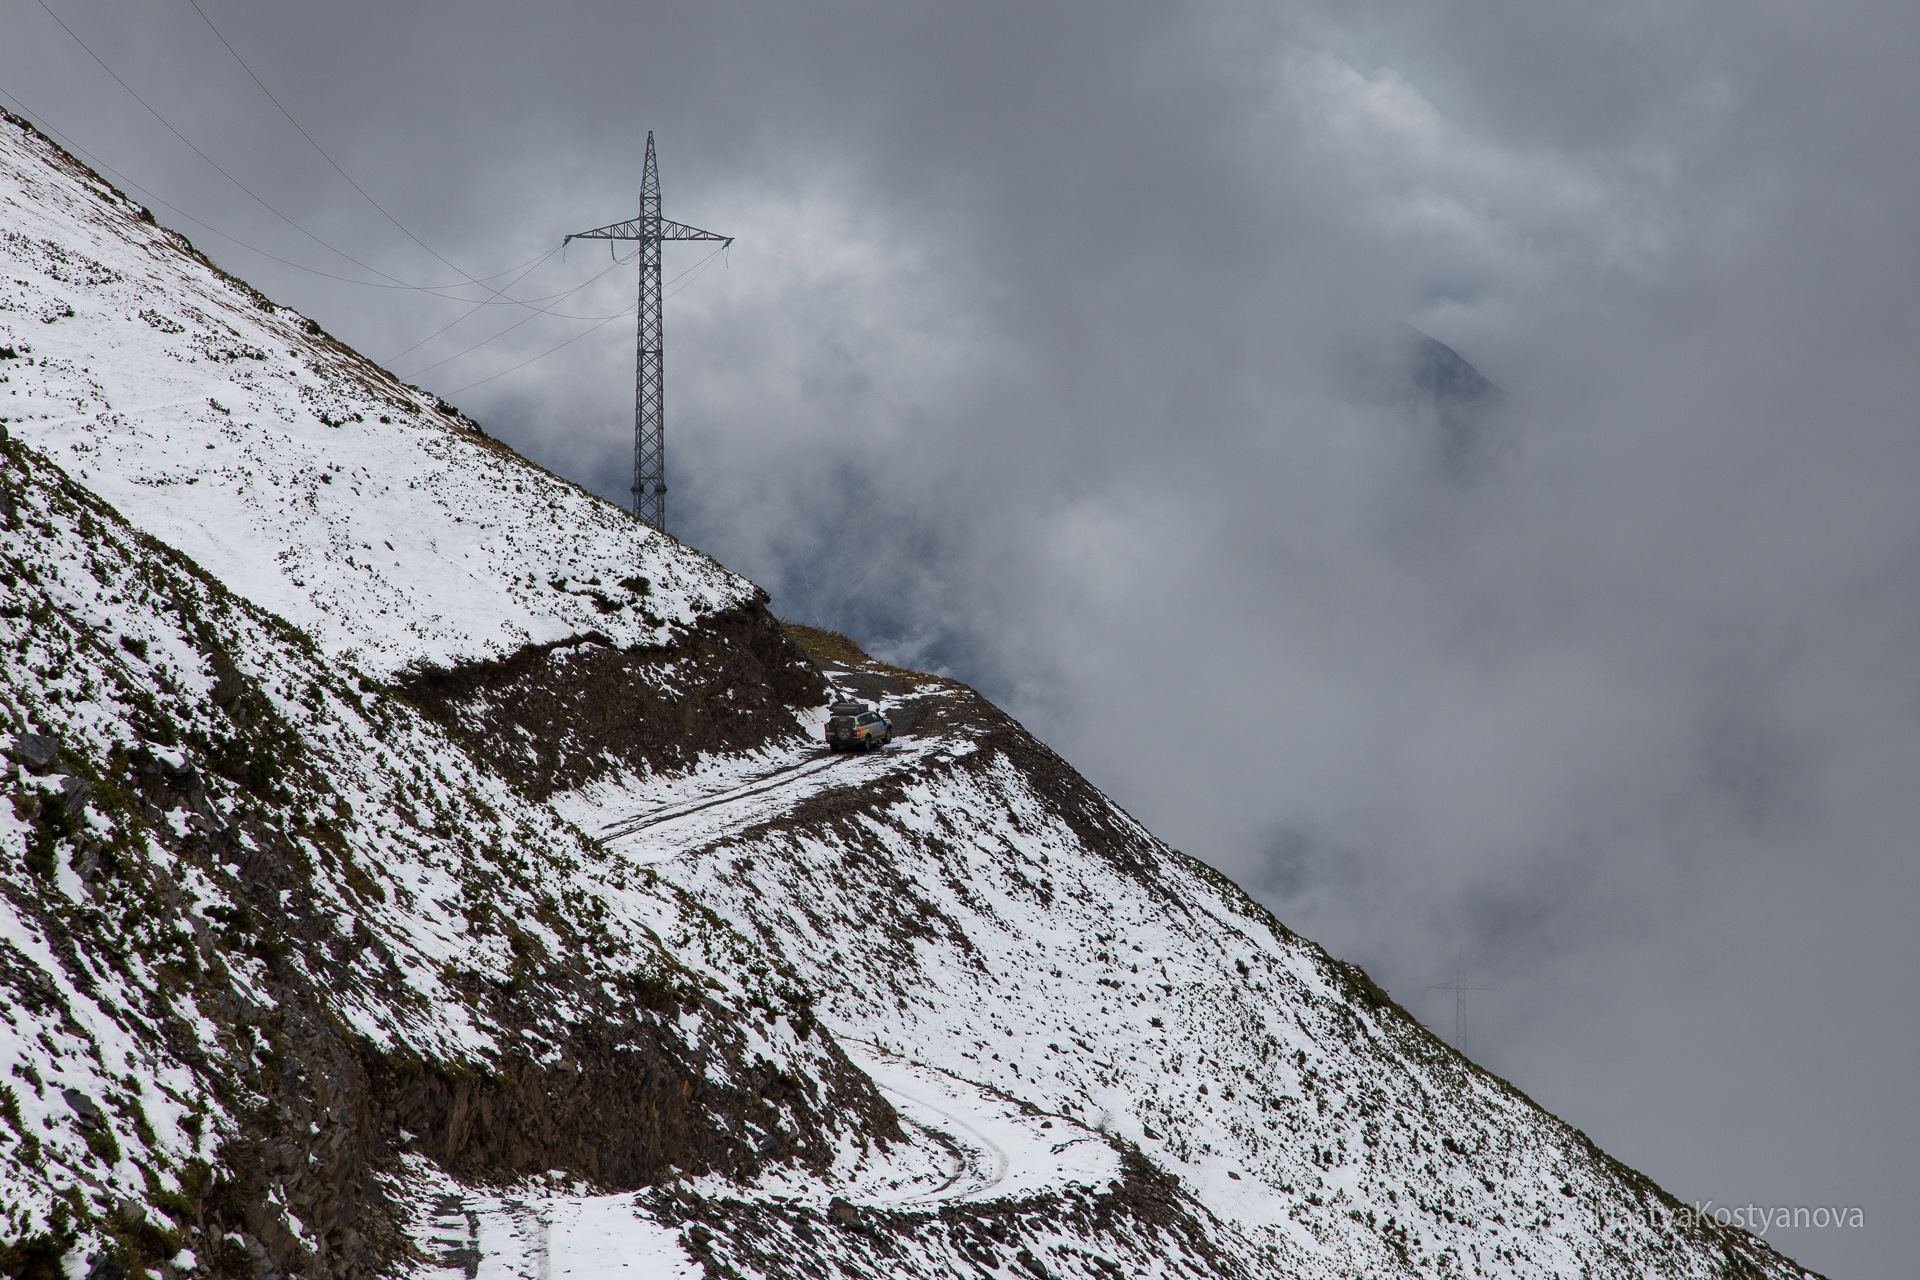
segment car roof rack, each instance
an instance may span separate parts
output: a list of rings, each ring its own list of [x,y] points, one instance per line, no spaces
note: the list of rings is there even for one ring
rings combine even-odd
[[[859,701],[846,700],[834,703],[830,709],[832,714],[838,715],[843,714],[860,714],[870,710],[867,703]]]

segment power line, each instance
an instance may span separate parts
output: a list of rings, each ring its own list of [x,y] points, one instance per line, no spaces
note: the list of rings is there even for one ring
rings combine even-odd
[[[401,357],[408,354],[443,334],[478,312],[481,307],[489,304],[485,299],[472,303],[469,309],[403,350],[386,359],[383,363],[390,365]],[[612,270],[612,265],[597,275],[567,291],[549,296],[550,299],[562,298],[577,292],[601,278]],[[529,307],[530,314],[501,332],[492,336],[498,337],[524,323],[536,315],[549,314],[558,314],[547,310]],[[428,370],[466,353],[465,351],[419,370],[412,376],[416,377]],[[563,318],[582,319],[604,319],[609,317],[563,316]],[[493,339],[488,338],[465,350],[471,351]],[[519,276],[503,288],[510,289],[518,282]]]
[[[338,282],[367,287],[413,291],[468,304],[470,309],[388,360],[398,359],[470,317],[482,306],[511,305],[528,308],[529,314],[500,332],[416,372],[414,377],[469,354],[539,316],[597,321],[593,327],[513,366],[448,393],[456,394],[523,368],[635,310],[630,307],[608,317],[572,316],[533,304],[571,296],[605,276],[621,259],[588,280],[564,290],[532,299],[514,299],[506,292],[565,245],[552,248],[516,268],[479,278],[462,270],[404,226],[331,157],[265,85],[195,0],[188,0],[198,15],[263,93],[340,176],[407,237],[464,279],[449,285],[420,286],[383,271],[338,248],[289,217],[214,160],[144,98],[43,0],[36,2],[130,96],[205,163],[266,210],[320,246],[390,283],[361,280],[314,268],[266,250],[218,228],[126,177],[58,130],[47,126],[63,145],[122,186],[229,243],[287,267]],[[731,240],[667,283],[684,288],[731,245]],[[495,295],[491,298],[463,299],[442,291],[467,284],[476,285]],[[38,115],[10,93],[0,92],[26,116]],[[515,277],[497,291],[486,282],[511,274]]]
[[[687,277],[696,278],[711,262],[722,255],[725,251],[727,246],[723,244],[720,249],[717,249],[696,263],[668,281],[668,285],[677,285],[680,287],[669,289],[663,296],[670,297],[691,284],[694,280]],[[428,371],[462,357],[502,336],[518,327],[520,323],[525,323],[524,319],[492,336],[470,346],[461,351],[425,367],[409,376],[415,378]],[[633,308],[628,308],[613,316],[604,317],[570,316],[565,313],[561,313],[550,311],[540,312],[542,314],[556,318],[579,319],[590,319],[599,321],[602,323],[619,318],[632,312]],[[622,259],[617,257],[610,266],[594,277],[580,286],[576,286],[576,290],[568,292],[578,291],[577,290],[595,282],[606,275],[617,266],[622,265],[633,260],[632,256]],[[429,335],[429,338],[436,336],[438,332],[443,332],[452,325],[445,326],[434,335]],[[531,363],[531,361],[527,361],[513,367],[514,368],[524,367],[524,363]],[[492,377],[481,380],[483,381],[490,381]],[[474,314],[469,310],[468,315]],[[553,295],[556,297],[565,295]],[[535,360],[542,357],[534,357]],[[503,372],[511,372],[511,369]],[[476,383],[467,385],[479,385]],[[679,283],[684,280],[685,284]],[[527,319],[533,318],[530,315]],[[416,346],[421,345],[417,342]],[[422,339],[423,342],[428,339]]]
[[[36,122],[38,127],[71,153],[108,178],[122,190],[134,193],[150,204],[165,209],[178,218],[232,245],[292,269],[322,278],[369,288],[422,292],[451,301],[473,301],[418,286],[402,283],[383,283],[356,279],[309,266],[264,249],[214,225],[130,178],[48,122],[47,114],[34,110],[12,92],[0,88],[0,94],[23,116]],[[536,266],[562,250],[555,245],[536,257],[486,279],[494,279]],[[569,290],[525,301],[538,302],[564,296]],[[499,305],[492,299],[479,299],[477,305]]]
[[[450,397],[506,375],[546,357],[612,322],[634,313],[635,307],[629,307],[541,353],[497,373],[467,384],[445,394]]]
[[[444,291],[473,284],[514,305],[528,305],[518,300],[504,299],[504,290],[494,290],[487,282],[518,271],[523,274],[551,255],[552,249],[520,267],[481,277],[472,276],[451,263],[407,229],[346,174],[259,81],[195,2],[189,0],[216,36],[294,126],[351,185],[411,239],[463,278],[450,284],[419,285],[379,269],[332,244],[286,214],[233,175],[184,134],[142,96],[83,40],[44,0],[36,0],[44,11],[149,114],[214,170],[274,216],[325,249],[390,283],[362,280],[312,268],[260,248],[220,230],[164,200],[156,201],[205,229],[241,247],[281,264],[335,281],[367,287],[410,290],[454,301],[472,301]]]
[[[238,238],[211,225],[127,177],[57,128],[47,123],[45,115],[32,109],[12,92],[0,87],[0,99],[4,99],[24,117],[34,120],[37,126],[67,150],[110,179],[119,187],[169,211],[207,232],[246,250],[293,268],[343,282],[383,288],[409,288],[413,286],[373,284],[327,273],[281,257]],[[454,395],[504,376],[546,357],[612,322],[633,313],[634,307],[629,307],[613,315],[605,317],[576,316],[549,311],[537,311],[536,314],[568,319],[590,319],[598,321],[592,327],[536,355],[498,372],[446,393]],[[560,292],[528,300],[512,300],[521,305],[565,297],[597,281],[623,262],[632,261],[630,257],[615,260],[609,267],[582,284]],[[724,246],[673,278],[670,283],[677,284],[691,275],[697,275],[724,251]],[[556,246],[515,269],[523,275],[561,250],[561,246]],[[507,332],[503,331],[457,354],[464,355],[485,345]],[[474,307],[499,304],[483,299],[474,303]],[[452,326],[447,325],[421,342],[427,341]],[[517,278],[504,287],[510,289]],[[470,310],[458,319],[474,313]]]
[[[34,111],[12,93],[0,89],[0,96],[5,96],[22,115],[36,120],[40,128],[73,154],[84,160],[95,170],[112,178],[115,183],[207,232],[239,247],[286,266],[328,279],[375,288],[402,289],[410,286],[362,281],[307,266],[258,247],[206,222],[124,175],[46,121],[46,114]]]
[[[267,98],[335,171],[392,224],[417,245],[443,264],[465,278],[465,282],[475,284],[495,293],[495,297],[506,302],[517,301],[505,297],[504,290],[494,291],[484,281],[498,276],[478,278],[466,272],[429,245],[402,223],[336,162],[266,86],[200,6],[199,0],[188,0],[198,15]]]
[[[458,351],[423,368],[418,368],[410,376],[417,378],[429,368],[439,368],[449,361],[455,361],[470,351],[476,351],[496,338],[502,338],[538,315],[550,315],[556,319],[567,320],[610,320],[615,318],[604,315],[569,315],[563,311],[554,311],[548,307],[534,307],[532,303],[571,296],[579,292],[620,265],[617,260],[595,276],[590,276],[569,290],[562,290],[557,294],[548,294],[544,297],[530,297],[530,299],[507,299],[507,301],[515,301],[528,309],[528,313],[505,328],[494,334],[492,338],[483,338],[463,351]],[[442,334],[483,307],[494,304],[481,299],[465,311],[447,322],[403,351],[398,351],[383,361],[384,365],[391,365],[402,355],[407,355],[407,351],[416,351]],[[518,277],[506,283],[510,291],[518,282]]]
[[[217,172],[270,213],[316,243],[366,271],[402,286],[428,292],[433,290],[410,283],[370,265],[331,244],[285,214],[238,179],[189,139],[136,91],[103,59],[48,5],[47,0],[37,0],[41,8],[99,65],[131,96],[172,134]]]
[[[528,314],[491,336],[467,348],[425,366],[409,376],[416,378],[429,371],[459,358],[501,337],[539,316],[552,315],[558,318],[591,319],[602,321],[610,320],[618,316],[594,317],[575,317],[553,312],[549,310],[531,309]],[[619,264],[616,262],[591,279],[578,286],[574,292],[585,288],[605,275]],[[449,325],[436,332],[445,332]],[[468,315],[474,314],[469,310]]]
[[[728,240],[698,263],[667,282],[667,289],[662,298],[670,298],[691,285],[710,263],[728,253],[732,240]],[[678,283],[685,278],[685,284]],[[686,279],[690,275],[694,279]]]

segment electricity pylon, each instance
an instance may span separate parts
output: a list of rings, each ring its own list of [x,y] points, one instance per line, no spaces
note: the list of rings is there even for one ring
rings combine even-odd
[[[574,239],[632,240],[639,243],[639,301],[636,358],[636,398],[633,499],[635,517],[665,532],[666,526],[666,486],[664,446],[662,243],[666,241],[715,241],[729,247],[734,239],[663,219],[653,133],[647,135],[639,218],[567,236],[562,245]]]
[[[1485,992],[1494,991],[1491,987],[1466,983],[1463,976],[1463,956],[1457,957],[1455,978],[1450,982],[1430,985],[1428,990],[1448,990],[1454,992],[1456,997],[1454,1043],[1456,1050],[1464,1055],[1464,996],[1468,991]]]

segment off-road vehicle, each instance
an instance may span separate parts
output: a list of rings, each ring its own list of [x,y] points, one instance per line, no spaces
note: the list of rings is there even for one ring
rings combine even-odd
[[[848,701],[833,704],[823,733],[830,750],[870,750],[891,741],[892,724],[885,715],[871,708],[864,702]]]

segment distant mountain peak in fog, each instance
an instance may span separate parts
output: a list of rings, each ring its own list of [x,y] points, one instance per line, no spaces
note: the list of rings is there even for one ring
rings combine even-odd
[[[1341,346],[1335,383],[1356,403],[1371,406],[1404,421],[1414,443],[1429,455],[1433,468],[1450,481],[1470,483],[1489,476],[1515,436],[1506,412],[1511,396],[1450,346],[1404,323],[1387,335],[1352,340]]]

